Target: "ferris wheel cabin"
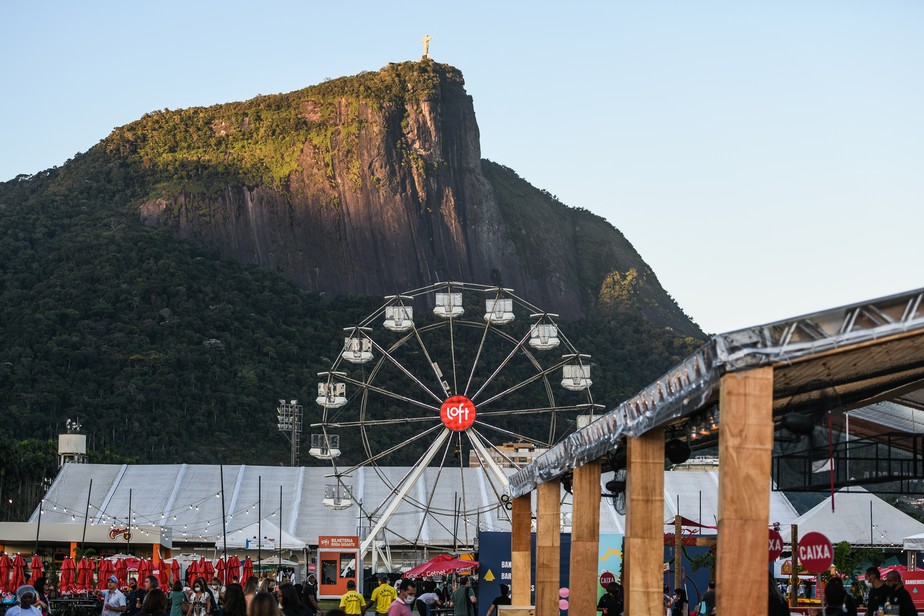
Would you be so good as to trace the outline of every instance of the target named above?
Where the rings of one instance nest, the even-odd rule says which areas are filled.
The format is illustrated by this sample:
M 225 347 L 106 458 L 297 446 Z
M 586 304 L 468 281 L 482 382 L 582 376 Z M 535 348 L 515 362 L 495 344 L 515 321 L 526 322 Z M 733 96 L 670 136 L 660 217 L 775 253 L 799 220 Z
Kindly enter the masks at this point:
M 563 365 L 563 377 L 560 385 L 566 389 L 572 391 L 582 391 L 587 389 L 592 385 L 592 381 L 590 377 L 590 365 L 582 363 L 582 358 L 590 359 L 588 355 L 569 356 L 574 358 L 574 362 Z
M 510 298 L 496 297 L 498 298 L 487 298 L 485 304 L 485 320 L 491 323 L 500 325 L 514 321 L 513 304 L 513 300 Z
M 325 484 L 324 497 L 321 504 L 333 510 L 341 510 L 349 508 L 352 504 L 349 490 L 346 486 L 338 484 Z
M 344 382 L 330 381 L 322 381 L 318 383 L 318 394 L 315 401 L 319 405 L 326 408 L 339 408 L 343 406 L 347 403 L 346 392 L 346 385 Z M 326 376 L 327 373 L 322 373 L 318 376 Z M 338 375 L 344 373 L 334 373 Z
M 365 328 L 353 327 L 344 329 L 352 334 L 344 338 L 344 347 L 341 355 L 344 360 L 354 364 L 361 364 L 373 360 L 372 347 L 372 340 L 366 336 L 362 335 L 362 332 L 371 331 L 370 328 Z
M 317 459 L 326 460 L 331 460 L 339 457 L 341 452 L 339 448 L 339 435 L 333 434 L 311 434 L 311 445 L 309 450 L 309 454 Z
M 435 294 L 435 306 L 433 310 L 434 314 L 442 318 L 455 318 L 461 316 L 464 312 L 462 304 L 462 293 L 458 292 L 439 292 Z

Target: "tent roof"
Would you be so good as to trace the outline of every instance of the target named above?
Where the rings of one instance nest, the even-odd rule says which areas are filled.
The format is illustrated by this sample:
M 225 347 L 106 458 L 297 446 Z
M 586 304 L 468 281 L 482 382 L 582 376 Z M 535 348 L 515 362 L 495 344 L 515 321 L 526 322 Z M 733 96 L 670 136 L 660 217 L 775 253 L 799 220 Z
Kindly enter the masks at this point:
M 46 503 L 57 504 L 57 510 L 46 506 L 42 523 L 58 522 L 82 525 L 81 515 L 74 521 L 62 510 L 81 511 L 86 505 L 89 482 L 92 477 L 91 523 L 107 524 L 127 512 L 129 489 L 133 489 L 132 509 L 138 523 L 153 523 L 171 529 L 174 544 L 212 542 L 221 546 L 221 499 L 215 497 L 220 489 L 218 465 L 117 465 L 65 464 L 46 495 Z M 356 504 L 342 510 L 331 510 L 322 504 L 324 484 L 329 482 L 330 467 L 265 467 L 243 466 L 224 466 L 228 547 L 243 548 L 247 537 L 256 540 L 258 480 L 263 477 L 263 536 L 279 540 L 278 485 L 284 486 L 282 507 L 283 549 L 301 550 L 306 544 L 318 545 L 318 535 L 355 535 L 360 513 Z M 716 471 L 669 471 L 665 473 L 664 521 L 672 520 L 676 514 L 713 526 L 717 516 L 718 475 Z M 452 519 L 439 524 L 404 502 L 390 521 L 387 539 L 393 545 L 411 544 L 419 534 L 419 545 L 453 545 Z M 390 491 L 373 469 L 361 468 L 352 474 L 352 492 L 357 499 L 374 509 Z M 465 477 L 469 498 L 486 508 L 498 501 L 480 469 L 465 468 Z M 510 531 L 510 523 L 505 510 L 495 509 L 469 518 L 468 537 L 473 542 L 477 528 L 487 531 Z M 615 511 L 609 498 L 602 499 L 600 513 L 600 530 L 604 533 L 625 533 L 625 518 Z M 771 521 L 788 525 L 798 514 L 781 492 L 771 492 Z M 457 494 L 442 481 L 434 494 L 433 506 L 452 511 Z M 425 501 L 439 468 L 427 469 L 414 497 Z M 563 491 L 562 521 L 566 531 L 571 523 L 572 497 Z M 395 483 L 407 473 L 407 467 L 385 467 L 378 469 Z M 608 472 L 601 477 L 601 487 L 611 478 Z M 459 536 L 465 536 L 460 519 Z
M 834 544 L 845 541 L 853 545 L 900 546 L 905 538 L 918 533 L 924 533 L 924 524 L 907 515 L 875 495 L 862 488 L 843 488 L 835 494 L 834 500 L 835 512 L 831 511 L 831 496 L 795 520 L 800 536 L 812 531 L 822 533 Z M 791 542 L 791 527 L 785 526 L 780 531 L 785 542 Z M 870 514 L 872 506 L 872 523 Z
M 228 533 L 227 540 L 227 548 L 240 549 L 244 548 L 257 549 L 257 540 L 261 533 L 263 538 L 262 547 L 265 549 L 302 550 L 307 547 L 306 543 L 296 538 L 289 533 L 282 531 L 270 521 L 264 520 L 261 525 L 256 522 Z M 215 545 L 217 550 L 223 549 L 224 541 L 219 537 Z

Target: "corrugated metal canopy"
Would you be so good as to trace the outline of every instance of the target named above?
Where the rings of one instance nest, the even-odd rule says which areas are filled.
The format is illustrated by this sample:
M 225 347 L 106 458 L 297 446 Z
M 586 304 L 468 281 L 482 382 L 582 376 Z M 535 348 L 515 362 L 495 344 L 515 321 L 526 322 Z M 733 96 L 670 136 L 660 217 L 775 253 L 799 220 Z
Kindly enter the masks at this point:
M 679 423 L 684 418 L 702 413 L 717 403 L 721 375 L 763 366 L 774 366 L 774 412 L 777 417 L 789 412 L 847 411 L 887 399 L 919 406 L 924 400 L 924 288 L 914 291 L 714 336 L 706 344 L 640 392 L 582 430 L 575 432 L 511 478 L 511 495 L 517 497 L 532 491 L 536 486 L 613 451 L 624 436 L 636 437 L 658 427 Z

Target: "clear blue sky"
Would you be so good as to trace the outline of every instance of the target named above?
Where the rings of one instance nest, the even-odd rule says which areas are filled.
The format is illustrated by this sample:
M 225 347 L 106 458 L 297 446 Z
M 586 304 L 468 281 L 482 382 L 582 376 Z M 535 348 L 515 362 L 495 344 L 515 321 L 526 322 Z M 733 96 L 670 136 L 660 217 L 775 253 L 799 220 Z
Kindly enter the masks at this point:
M 0 9 L 0 66 L 2 70 L 0 180 L 58 165 L 146 112 L 249 99 L 256 95 L 290 91 L 333 78 L 421 57 L 423 34 L 431 34 L 431 57 L 463 70 L 480 125 L 483 156 L 508 166 L 568 204 L 602 214 L 631 241 L 679 304 L 708 332 L 725 331 L 924 286 L 924 1 L 834 0 L 691 2 L 350 2 L 120 2 L 6 2 Z

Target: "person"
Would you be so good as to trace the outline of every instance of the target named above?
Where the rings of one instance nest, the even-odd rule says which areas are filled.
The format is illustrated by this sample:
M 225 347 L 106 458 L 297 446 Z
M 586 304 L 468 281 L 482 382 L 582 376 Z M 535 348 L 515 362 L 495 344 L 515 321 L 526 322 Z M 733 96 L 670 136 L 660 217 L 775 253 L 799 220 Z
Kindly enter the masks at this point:
M 224 595 L 224 601 L 222 607 L 223 616 L 247 616 L 247 603 L 245 598 L 243 589 L 240 584 L 232 583 L 226 587 Z
M 248 616 L 280 616 L 277 598 L 272 594 L 264 591 L 260 591 L 255 594 L 247 612 Z
M 101 616 L 117 616 L 126 611 L 127 607 L 125 595 L 118 589 L 118 578 L 113 575 L 108 577 L 107 582 L 107 590 L 101 591 L 97 589 L 94 593 L 99 599 L 103 601 Z
M 184 604 L 186 601 L 186 594 L 183 590 L 183 584 L 178 580 L 173 583 L 172 589 L 168 596 L 169 616 L 181 616 L 185 613 Z
M 303 591 L 304 603 L 308 612 L 308 616 L 318 616 L 320 612 L 320 608 L 318 602 L 318 588 L 317 579 L 314 573 L 308 575 Z
M 688 601 L 686 595 L 685 589 L 681 588 L 674 589 L 670 604 L 671 610 L 671 616 L 689 616 Z
M 768 616 L 789 616 L 790 612 L 788 604 L 786 600 L 779 592 L 771 574 L 768 573 L 769 586 L 768 589 Z
M 399 584 L 397 597 L 393 600 L 387 612 L 387 616 L 412 616 L 411 609 L 415 602 L 416 596 L 416 586 L 413 580 L 406 579 L 402 579 Z
M 668 585 L 663 585 L 663 603 L 664 611 L 666 616 L 671 616 L 671 602 L 672 598 L 669 587 Z
M 146 591 L 145 596 L 140 611 L 141 616 L 166 616 L 168 602 L 165 593 L 155 586 Z
M 716 594 L 715 590 L 716 584 L 714 580 L 709 581 L 707 591 L 703 594 L 702 600 L 705 606 L 703 613 L 704 616 L 712 616 L 715 612 Z
M 476 614 L 476 597 L 470 585 L 470 576 L 463 576 L 460 580 L 457 588 L 452 594 L 451 599 L 453 606 L 453 616 L 470 616 Z
M 500 595 L 493 600 L 486 616 L 492 616 L 496 610 L 499 612 L 498 607 L 500 605 L 511 605 L 511 599 L 509 595 L 509 586 L 505 584 L 500 584 Z
M 193 583 L 192 590 L 187 599 L 189 606 L 187 610 L 186 616 L 208 616 L 211 612 L 212 606 L 210 600 L 210 596 L 207 591 L 206 585 L 203 578 L 199 577 Z
M 394 587 L 389 584 L 387 576 L 381 575 L 378 579 L 378 586 L 372 592 L 370 598 L 370 604 L 375 604 L 375 614 L 387 614 L 393 601 L 397 598 L 398 592 Z
M 865 571 L 865 578 L 869 588 L 867 599 L 867 610 L 869 614 L 875 614 L 880 607 L 884 605 L 889 593 L 889 589 L 887 585 L 883 583 L 878 567 L 872 566 Z
M 222 613 L 223 598 L 226 588 L 221 583 L 220 579 L 214 576 L 210 584 L 211 593 L 215 601 L 214 604 L 219 613 Z
M 622 613 L 623 609 L 622 589 L 618 583 L 614 581 L 609 583 L 606 588 L 606 593 L 602 595 L 597 605 L 597 611 L 601 611 L 604 616 L 617 616 Z
M 128 580 L 129 593 L 126 598 L 127 605 L 126 614 L 128 616 L 136 616 L 140 611 L 146 592 L 139 588 L 137 578 L 131 576 Z
M 6 613 L 10 616 L 41 616 L 41 611 L 35 604 L 37 596 L 35 588 L 30 585 L 23 585 L 18 587 L 16 594 L 16 605 L 8 609 Z
M 344 609 L 345 613 L 349 615 L 358 615 L 364 613 L 366 606 L 366 602 L 362 595 L 356 591 L 356 582 L 351 579 L 347 583 L 347 592 L 341 598 L 339 605 L 340 608 Z
M 417 597 L 417 605 L 418 613 L 422 616 L 428 616 L 435 607 L 442 607 L 442 602 L 437 591 L 437 586 L 435 582 L 431 580 L 426 583 L 423 588 L 424 592 Z
M 303 604 L 293 584 L 289 582 L 284 582 L 278 586 L 282 616 L 307 616 L 307 610 Z
M 256 593 L 258 592 L 258 578 L 254 576 L 249 576 L 243 588 L 246 604 L 248 610 Z
M 43 615 L 44 616 L 48 616 L 49 608 L 49 602 L 48 598 L 45 594 L 45 585 L 46 581 L 44 577 L 38 577 L 33 584 L 36 594 L 35 607 L 39 608 Z
M 825 584 L 825 598 L 827 606 L 823 616 L 835 616 L 843 614 L 847 614 L 850 616 L 857 616 L 857 609 L 852 597 L 845 590 L 841 577 L 834 577 Z
M 898 606 L 898 616 L 917 616 L 917 612 L 910 594 L 904 586 L 901 575 L 897 570 L 893 569 L 886 574 L 885 584 L 889 587 L 888 599 L 885 601 L 893 607 Z

